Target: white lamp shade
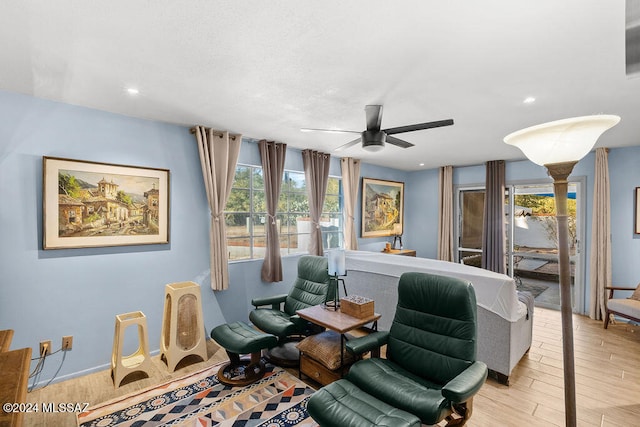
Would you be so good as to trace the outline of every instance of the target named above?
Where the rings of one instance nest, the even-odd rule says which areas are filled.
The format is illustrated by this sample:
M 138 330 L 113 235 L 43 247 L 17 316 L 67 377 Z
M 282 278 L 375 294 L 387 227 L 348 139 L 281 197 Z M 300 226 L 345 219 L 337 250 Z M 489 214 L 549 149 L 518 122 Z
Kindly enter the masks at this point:
M 346 266 L 345 251 L 340 249 L 328 251 L 328 274 L 331 276 L 346 276 Z
M 566 119 L 533 126 L 510 134 L 503 139 L 505 143 L 518 147 L 528 159 L 539 165 L 545 165 L 565 162 L 578 161 L 591 151 L 598 139 L 605 131 L 614 126 L 620 121 L 620 117 L 613 115 L 593 115 Z
M 403 234 L 402 225 L 399 223 L 395 223 L 393 227 L 393 233 L 396 235 L 401 235 Z

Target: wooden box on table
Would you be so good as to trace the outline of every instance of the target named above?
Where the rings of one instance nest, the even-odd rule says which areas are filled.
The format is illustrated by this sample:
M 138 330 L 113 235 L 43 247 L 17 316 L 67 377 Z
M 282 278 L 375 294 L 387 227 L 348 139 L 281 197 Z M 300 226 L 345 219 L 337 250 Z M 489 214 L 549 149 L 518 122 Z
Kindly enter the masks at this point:
M 342 313 L 355 317 L 360 319 L 370 317 L 374 315 L 374 301 L 368 298 L 354 295 L 345 297 L 340 300 L 340 305 Z

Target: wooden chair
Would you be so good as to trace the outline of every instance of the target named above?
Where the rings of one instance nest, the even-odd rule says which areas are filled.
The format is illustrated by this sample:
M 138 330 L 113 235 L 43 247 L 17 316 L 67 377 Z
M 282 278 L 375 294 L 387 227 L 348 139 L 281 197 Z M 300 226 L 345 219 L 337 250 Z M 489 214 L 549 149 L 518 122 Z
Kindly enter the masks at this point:
M 604 320 L 604 328 L 607 329 L 612 314 L 618 316 L 626 318 L 636 322 L 640 323 L 640 283 L 636 288 L 612 286 L 606 287 L 604 288 L 609 290 L 609 298 L 606 302 L 606 312 Z M 634 291 L 633 295 L 628 298 L 614 298 L 614 290 L 630 291 Z

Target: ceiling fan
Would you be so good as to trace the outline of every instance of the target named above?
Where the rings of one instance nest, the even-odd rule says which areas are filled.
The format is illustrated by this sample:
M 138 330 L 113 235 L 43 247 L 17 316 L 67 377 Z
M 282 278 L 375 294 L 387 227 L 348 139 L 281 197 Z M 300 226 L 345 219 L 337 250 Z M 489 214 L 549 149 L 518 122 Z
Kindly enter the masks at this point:
M 382 109 L 382 105 L 365 105 L 366 119 L 366 130 L 361 132 L 342 130 L 319 129 L 305 128 L 300 130 L 305 131 L 315 131 L 339 133 L 360 133 L 360 137 L 337 148 L 333 151 L 340 151 L 362 142 L 363 149 L 373 152 L 380 151 L 384 146 L 387 143 L 403 148 L 408 148 L 415 145 L 390 135 L 451 125 L 455 124 L 452 119 L 428 122 L 385 129 L 381 129 Z

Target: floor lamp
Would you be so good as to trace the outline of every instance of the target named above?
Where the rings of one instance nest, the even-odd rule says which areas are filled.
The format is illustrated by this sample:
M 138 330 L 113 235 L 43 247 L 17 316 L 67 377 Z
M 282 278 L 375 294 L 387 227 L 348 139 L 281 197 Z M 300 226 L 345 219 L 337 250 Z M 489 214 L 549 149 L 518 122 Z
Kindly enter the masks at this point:
M 571 296 L 567 205 L 568 178 L 576 163 L 591 150 L 602 133 L 614 126 L 620 121 L 620 117 L 611 115 L 596 115 L 565 119 L 535 126 L 512 133 L 504 138 L 505 143 L 520 148 L 527 158 L 537 164 L 546 167 L 549 175 L 553 178 L 558 232 L 558 253 L 563 352 L 565 412 L 565 422 L 567 427 L 575 427 L 577 422 L 576 411 L 575 377 Z

